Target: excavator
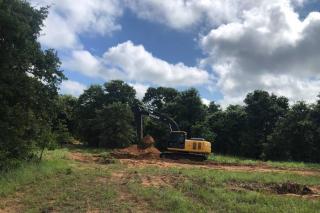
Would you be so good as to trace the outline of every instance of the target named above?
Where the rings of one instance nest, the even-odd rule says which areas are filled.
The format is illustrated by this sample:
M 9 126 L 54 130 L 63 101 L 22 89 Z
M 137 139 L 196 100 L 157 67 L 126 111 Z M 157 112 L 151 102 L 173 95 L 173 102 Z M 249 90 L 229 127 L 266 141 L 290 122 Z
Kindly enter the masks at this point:
M 143 106 L 137 104 L 132 108 L 134 115 L 136 123 L 137 131 L 137 136 L 138 142 L 143 140 L 143 117 L 146 116 L 166 124 L 170 127 L 170 136 L 165 146 L 165 151 L 160 154 L 160 158 L 169 158 L 174 159 L 185 158 L 193 160 L 202 160 L 200 161 L 206 160 L 211 152 L 211 143 L 207 141 L 202 138 L 195 138 L 187 139 L 187 134 L 185 131 L 181 131 L 177 123 L 171 118 L 163 114 L 158 113 L 153 111 L 154 110 L 149 110 Z

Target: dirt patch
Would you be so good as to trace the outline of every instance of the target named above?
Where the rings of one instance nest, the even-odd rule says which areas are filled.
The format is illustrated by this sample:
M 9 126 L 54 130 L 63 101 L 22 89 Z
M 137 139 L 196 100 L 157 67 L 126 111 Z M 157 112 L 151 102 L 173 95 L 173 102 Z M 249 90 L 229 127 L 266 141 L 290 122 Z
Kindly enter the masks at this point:
M 185 178 L 179 175 L 171 175 L 167 174 L 159 175 L 145 175 L 140 174 L 137 172 L 131 172 L 127 173 L 121 172 L 119 173 L 113 173 L 112 176 L 112 180 L 121 184 L 121 185 L 125 185 L 129 183 L 130 182 L 135 182 L 140 184 L 146 187 L 154 187 L 158 188 L 166 186 L 175 186 L 179 183 Z
M 120 159 L 156 159 L 160 158 L 160 151 L 154 147 L 153 146 L 145 148 L 145 149 L 140 148 L 136 145 L 133 145 L 123 149 L 118 149 L 112 152 L 111 155 L 112 157 Z
M 320 176 L 320 170 L 291 169 L 293 168 L 275 168 L 267 165 L 261 164 L 253 165 L 231 164 L 223 164 L 212 161 L 199 162 L 197 161 L 186 160 L 158 159 L 121 158 L 120 162 L 129 166 L 130 167 L 136 167 L 157 166 L 163 168 L 177 167 L 180 168 L 194 168 L 213 169 L 229 171 L 233 171 L 256 172 L 267 172 L 288 173 L 292 173 L 305 176 Z
M 240 191 L 245 190 L 262 192 L 266 192 L 280 195 L 297 196 L 313 199 L 318 198 L 320 198 L 320 191 L 318 186 L 312 187 L 295 183 L 288 182 L 284 183 L 270 183 L 248 182 L 241 182 L 233 181 L 228 183 L 228 188 L 234 191 Z
M 127 184 L 130 182 L 137 182 L 135 181 L 141 182 L 141 175 L 135 172 L 131 173 L 123 172 L 113 172 L 111 176 L 111 180 L 114 184 L 118 185 L 118 202 L 121 203 L 123 202 L 128 203 L 129 200 L 130 206 L 132 205 L 134 210 L 134 211 L 131 210 L 127 212 L 152 212 L 151 211 L 148 202 L 133 194 L 132 194 L 128 188 Z
M 72 160 L 74 160 L 80 162 L 87 163 L 98 162 L 100 158 L 99 156 L 90 155 L 86 155 L 82 153 L 78 152 L 72 152 L 68 154 L 68 158 Z
M 160 159 L 160 151 L 154 147 L 150 147 L 145 149 L 140 149 L 137 145 L 133 145 L 127 148 L 114 150 L 108 157 L 96 155 L 89 155 L 78 152 L 74 152 L 70 153 L 68 157 L 73 160 L 85 163 L 97 163 L 104 164 L 115 163 L 115 159 L 119 159 L 120 162 L 129 166 L 130 167 L 136 167 L 157 166 L 163 168 L 175 167 L 184 168 L 196 168 L 213 169 L 229 171 L 259 172 L 268 172 L 287 173 L 291 173 L 306 176 L 320 176 L 320 170 L 315 170 L 288 168 L 275 168 L 265 164 L 244 165 L 242 164 L 231 164 L 219 163 L 212 161 L 206 161 L 202 162 L 185 159 L 174 160 L 170 159 Z

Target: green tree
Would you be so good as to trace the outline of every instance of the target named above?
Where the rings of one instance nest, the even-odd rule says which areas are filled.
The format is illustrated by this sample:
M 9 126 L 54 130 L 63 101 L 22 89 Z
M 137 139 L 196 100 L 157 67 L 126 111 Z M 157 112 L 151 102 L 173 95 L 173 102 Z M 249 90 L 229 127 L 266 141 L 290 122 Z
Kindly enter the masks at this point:
M 222 111 L 221 110 L 221 106 L 217 104 L 213 101 L 211 101 L 208 108 L 208 113 L 211 114 L 218 112 Z
M 1 25 L 0 36 L 0 101 L 2 105 L 0 109 L 0 169 L 9 167 L 10 162 L 18 162 L 19 160 L 28 159 L 34 150 L 39 148 L 40 140 L 44 139 L 40 135 L 47 135 L 51 132 L 52 120 L 55 116 L 54 102 L 57 96 L 57 87 L 64 78 L 63 74 L 60 70 L 60 62 L 54 50 L 42 50 L 40 45 L 37 40 L 40 31 L 47 14 L 47 8 L 34 9 L 26 1 L 14 0 L 0 0 L 0 21 Z M 41 141 L 41 145 L 48 142 Z
M 104 88 L 106 93 L 106 99 L 108 103 L 118 102 L 131 104 L 134 102 L 135 98 L 136 92 L 133 87 L 124 82 L 120 80 L 114 80 L 104 84 Z
M 76 132 L 76 120 L 75 122 L 76 116 L 76 109 L 78 100 L 77 98 L 70 95 L 59 95 L 58 99 L 57 100 L 57 120 L 58 120 L 62 121 L 65 125 L 67 129 L 70 133 L 75 134 Z
M 311 118 L 311 109 L 303 102 L 299 102 L 293 106 L 289 111 L 286 116 L 279 120 L 273 132 L 268 139 L 269 139 L 269 145 L 267 155 L 268 159 L 284 160 L 307 161 L 313 161 L 313 155 L 318 153 L 313 153 L 315 138 L 316 128 L 313 124 Z
M 243 135 L 245 134 L 247 127 L 246 128 L 247 116 L 244 107 L 237 105 L 231 105 L 224 111 L 218 111 L 214 113 L 209 115 L 208 122 L 211 131 L 215 133 L 216 136 L 212 147 L 214 152 L 225 154 L 234 155 L 242 155 L 243 151 L 242 150 L 243 143 L 242 145 Z
M 164 112 L 170 115 L 174 118 L 179 125 L 181 129 L 189 133 L 189 137 L 193 137 L 192 133 L 191 135 L 191 130 L 192 126 L 199 122 L 201 122 L 205 120 L 206 114 L 206 107 L 202 102 L 199 94 L 197 90 L 193 88 L 192 88 L 185 91 L 179 93 L 179 94 L 172 103 L 168 104 L 164 110 Z
M 100 110 L 98 111 L 97 116 L 95 120 L 95 127 L 98 131 L 99 143 L 99 147 L 110 148 L 121 148 L 126 147 L 133 143 L 135 139 L 135 132 L 132 125 L 133 123 L 133 114 L 130 107 L 126 104 L 119 102 L 115 102 L 105 106 Z
M 311 154 L 313 163 L 314 162 L 320 162 L 320 154 L 319 156 L 320 150 L 320 95 L 318 95 L 318 99 L 316 103 L 312 107 L 311 115 L 310 117 L 313 124 L 314 130 L 314 143 L 312 149 L 312 154 Z
M 284 97 L 278 97 L 265 91 L 257 90 L 252 93 L 249 93 L 246 97 L 244 101 L 246 105 L 245 110 L 247 114 L 247 120 L 248 118 L 246 137 L 243 144 L 244 154 L 249 157 L 258 158 L 264 157 L 264 147 L 268 146 L 267 136 L 271 134 L 276 123 L 281 117 L 285 115 L 289 107 L 288 103 L 288 99 Z
M 84 92 L 78 99 L 76 110 L 77 132 L 78 137 L 89 146 L 98 147 L 99 143 L 99 131 L 95 127 L 95 119 L 97 115 L 97 111 L 102 109 L 106 102 L 105 94 L 102 86 L 98 85 L 92 85 L 86 90 Z
M 177 90 L 173 88 L 161 87 L 155 88 L 152 87 L 148 88 L 143 99 L 143 102 L 151 109 L 161 112 L 166 105 L 166 104 L 171 103 L 173 102 L 178 95 L 179 94 Z

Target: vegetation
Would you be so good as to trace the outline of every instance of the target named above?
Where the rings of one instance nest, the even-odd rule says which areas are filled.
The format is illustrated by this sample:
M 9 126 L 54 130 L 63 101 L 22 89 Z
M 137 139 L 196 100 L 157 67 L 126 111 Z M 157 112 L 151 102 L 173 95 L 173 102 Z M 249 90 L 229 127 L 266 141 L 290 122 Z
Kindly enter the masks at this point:
M 43 22 L 47 15 L 47 8 L 36 9 L 31 7 L 26 1 L 10 0 L 2 0 L 0 3 L 0 21 L 1 25 L 0 40 L 0 100 L 1 104 L 0 113 L 0 170 L 4 170 L 16 165 L 22 160 L 32 159 L 37 151 L 42 150 L 53 140 L 54 136 L 52 124 L 57 117 L 55 104 L 58 97 L 57 88 L 59 83 L 64 79 L 64 74 L 59 70 L 60 62 L 54 50 L 42 50 L 40 45 L 37 41 Z
M 212 143 L 213 151 L 220 154 L 264 160 L 312 162 L 320 162 L 320 100 L 310 105 L 300 101 L 290 106 L 287 97 L 280 97 L 265 91 L 257 90 L 248 94 L 244 100 L 244 105 L 231 105 L 224 109 L 214 102 L 207 106 L 201 102 L 201 98 L 197 90 L 193 88 L 183 91 L 179 91 L 173 88 L 160 87 L 156 88 L 150 87 L 141 101 L 136 98 L 136 92 L 132 86 L 120 80 L 109 81 L 102 85 L 92 85 L 77 98 L 70 96 L 57 95 L 58 85 L 65 78 L 60 68 L 60 62 L 54 50 L 43 50 L 37 41 L 43 22 L 47 15 L 47 8 L 34 9 L 27 2 L 18 0 L 11 1 L 3 0 L 0 5 L 1 14 L 0 18 L 1 24 L 0 40 L 1 44 L 0 57 L 0 100 L 2 104 L 0 111 L 0 170 L 6 170 L 17 165 L 22 162 L 41 158 L 45 149 L 52 149 L 76 139 L 91 147 L 115 148 L 127 146 L 135 142 L 135 126 L 131 108 L 133 104 L 142 103 L 149 109 L 168 115 L 176 120 L 182 130 L 188 132 L 188 137 L 203 137 Z M 154 136 L 158 149 L 163 149 L 170 130 L 167 126 L 160 124 L 149 118 L 145 118 L 145 133 Z
M 277 184 L 285 184 L 289 182 L 310 186 L 320 185 L 319 173 L 312 175 L 299 175 L 290 170 L 264 172 L 258 171 L 252 172 L 212 169 L 205 169 L 198 167 L 162 167 L 156 164 L 151 164 L 141 167 L 117 163 L 113 164 L 101 164 L 90 161 L 72 160 L 73 155 L 79 155 L 80 150 L 72 148 L 70 149 L 59 149 L 47 152 L 41 164 L 29 164 L 25 167 L 8 173 L 0 178 L 0 210 L 22 212 L 56 211 L 61 212 L 82 212 L 91 211 L 102 212 L 111 211 L 115 212 L 142 211 L 199 212 L 268 212 L 272 211 L 281 212 L 317 212 L 320 206 L 318 201 L 306 197 L 278 194 L 262 187 Z M 92 155 L 92 150 L 80 149 L 83 157 L 97 156 L 95 151 Z M 229 157 L 228 161 L 234 162 L 239 160 Z M 307 165 L 300 169 L 309 169 Z M 262 188 L 253 188 L 257 185 Z M 261 163 L 249 160 L 253 163 Z M 251 186 L 246 188 L 240 186 Z

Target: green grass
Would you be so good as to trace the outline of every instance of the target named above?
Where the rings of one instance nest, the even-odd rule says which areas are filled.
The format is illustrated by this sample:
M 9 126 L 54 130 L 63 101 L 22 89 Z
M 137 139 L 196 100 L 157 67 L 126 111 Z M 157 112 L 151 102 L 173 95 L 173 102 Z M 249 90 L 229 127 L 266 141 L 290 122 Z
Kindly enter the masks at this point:
M 39 163 L 35 162 L 22 164 L 18 169 L 8 171 L 8 172 L 0 176 L 0 197 L 11 193 L 17 190 L 24 185 L 37 183 L 40 180 L 45 179 L 57 173 L 67 171 L 70 167 L 63 158 L 65 157 L 66 150 L 56 150 L 58 151 L 51 152 L 49 158 Z
M 266 190 L 250 190 L 246 189 L 236 190 L 230 188 L 230 183 L 259 183 L 263 184 L 291 182 L 311 186 L 320 186 L 320 177 L 311 175 L 305 176 L 296 174 L 289 170 L 284 172 L 260 172 L 228 171 L 215 169 L 175 167 L 161 168 L 151 165 L 144 167 L 128 166 L 117 161 L 110 164 L 101 164 L 93 162 L 82 162 L 71 160 L 67 156 L 73 152 L 81 152 L 84 156 L 95 155 L 108 156 L 109 151 L 101 150 L 86 149 L 79 147 L 74 148 L 67 148 L 46 152 L 43 162 L 27 164 L 0 176 L 0 210 L 9 210 L 15 212 L 44 212 L 48 211 L 65 212 L 85 212 L 90 211 L 113 212 L 240 212 L 319 212 L 320 206 L 320 200 L 310 200 L 305 198 L 279 195 Z M 264 162 L 224 156 L 214 156 L 212 160 L 227 164 L 243 164 L 257 165 L 263 163 L 276 167 L 314 169 L 320 166 L 307 164 L 280 162 Z M 144 177 L 152 178 L 161 177 L 164 181 L 159 185 L 143 185 Z
M 278 168 L 284 168 L 303 169 L 319 169 L 320 171 L 320 164 L 313 163 L 295 162 L 286 162 L 266 161 L 256 160 L 233 156 L 229 156 L 213 154 L 209 156 L 209 160 L 224 164 L 232 164 L 251 165 L 255 165 L 262 164 Z

